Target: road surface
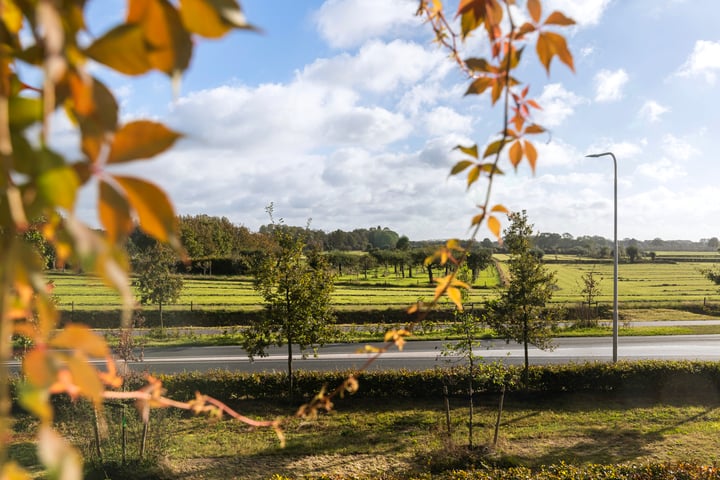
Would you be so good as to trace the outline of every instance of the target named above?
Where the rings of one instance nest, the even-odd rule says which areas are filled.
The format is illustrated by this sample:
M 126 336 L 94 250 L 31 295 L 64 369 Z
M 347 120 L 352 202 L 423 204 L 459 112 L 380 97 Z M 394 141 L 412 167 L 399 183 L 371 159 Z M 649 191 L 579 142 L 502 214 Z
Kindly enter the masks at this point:
M 287 366 L 287 347 L 270 349 L 268 357 L 258 358 L 251 362 L 239 346 L 220 346 L 216 347 L 170 347 L 145 349 L 143 361 L 131 363 L 132 370 L 156 373 L 170 373 L 224 369 L 250 372 L 285 371 Z M 619 339 L 618 355 L 620 360 L 654 359 L 720 360 L 720 335 L 682 335 L 684 336 L 623 337 Z M 552 351 L 542 351 L 530 347 L 530 364 L 559 363 L 597 361 L 610 362 L 612 357 L 611 339 L 607 337 L 563 338 L 556 340 L 556 348 Z M 371 367 L 375 369 L 397 369 L 402 368 L 417 370 L 456 365 L 463 363 L 460 358 L 442 356 L 443 342 L 435 341 L 414 341 L 406 343 L 402 353 L 394 348 L 380 357 Z M 319 349 L 316 357 L 311 353 L 304 359 L 298 352 L 294 357 L 294 368 L 308 370 L 341 370 L 361 367 L 371 355 L 355 352 L 365 344 L 330 344 Z M 483 346 L 474 351 L 486 362 L 500 361 L 511 364 L 523 363 L 523 350 L 521 345 L 496 340 L 483 342 Z M 12 369 L 17 369 L 19 362 L 11 362 Z

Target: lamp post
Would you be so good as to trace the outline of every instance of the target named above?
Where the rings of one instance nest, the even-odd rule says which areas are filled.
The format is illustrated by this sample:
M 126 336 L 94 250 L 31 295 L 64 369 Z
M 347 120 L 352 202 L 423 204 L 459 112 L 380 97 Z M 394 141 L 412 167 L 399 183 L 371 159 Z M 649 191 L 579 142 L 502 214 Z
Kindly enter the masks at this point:
M 617 362 L 618 356 L 618 257 L 617 218 L 617 161 L 615 155 L 611 152 L 606 152 L 602 153 L 585 155 L 587 157 L 596 158 L 604 156 L 608 156 L 612 157 L 614 166 L 614 276 L 613 311 L 613 362 Z

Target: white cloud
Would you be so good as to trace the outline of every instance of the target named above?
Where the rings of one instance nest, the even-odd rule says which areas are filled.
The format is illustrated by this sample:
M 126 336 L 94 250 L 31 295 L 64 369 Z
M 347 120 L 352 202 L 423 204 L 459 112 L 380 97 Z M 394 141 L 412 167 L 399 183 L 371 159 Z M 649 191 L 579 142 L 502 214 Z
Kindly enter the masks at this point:
M 572 92 L 567 91 L 562 84 L 554 83 L 545 86 L 542 93 L 538 99 L 538 103 L 542 106 L 542 110 L 533 110 L 533 115 L 536 121 L 541 125 L 545 127 L 555 127 L 563 123 L 563 121 L 574 113 L 574 107 L 581 104 L 586 103 L 586 100 Z
M 384 37 L 391 34 L 398 35 L 409 26 L 420 25 L 421 21 L 414 14 L 417 9 L 417 0 L 327 0 L 316 13 L 315 18 L 320 34 L 325 38 L 332 47 L 339 48 L 355 47 L 370 39 Z
M 687 175 L 685 169 L 676 162 L 673 162 L 666 158 L 662 158 L 660 161 L 640 164 L 636 169 L 636 173 L 664 183 Z
M 629 78 L 626 72 L 622 68 L 614 71 L 603 69 L 597 73 L 594 80 L 595 82 L 596 90 L 595 101 L 600 102 L 607 102 L 619 100 L 623 97 L 623 89 Z
M 358 88 L 379 93 L 387 92 L 396 88 L 400 85 L 411 85 L 426 77 L 441 78 L 453 67 L 437 49 L 431 52 L 417 44 L 400 40 L 395 40 L 389 43 L 371 41 L 364 45 L 356 55 L 342 54 L 332 58 L 320 59 L 305 67 L 299 75 L 299 79 L 334 87 Z
M 643 105 L 638 112 L 638 116 L 641 120 L 646 121 L 652 123 L 658 122 L 663 114 L 668 112 L 670 109 L 664 106 L 653 100 L 647 100 Z
M 588 26 L 598 24 L 602 15 L 609 5 L 612 0 L 549 0 L 543 4 L 546 14 L 554 10 L 559 10 L 576 21 L 579 26 Z
M 454 110 L 445 106 L 440 106 L 427 113 L 424 118 L 426 131 L 432 136 L 437 136 L 454 133 L 461 134 L 469 134 L 472 129 L 472 117 L 460 114 Z
M 720 71 L 720 42 L 715 42 L 702 40 L 698 40 L 695 44 L 693 51 L 688 59 L 680 68 L 677 73 L 678 76 L 687 77 L 691 77 L 702 76 L 711 85 L 715 84 L 717 71 Z
M 666 134 L 662 140 L 662 148 L 664 153 L 674 159 L 678 160 L 687 161 L 692 157 L 700 154 L 700 151 L 687 141 L 670 134 Z

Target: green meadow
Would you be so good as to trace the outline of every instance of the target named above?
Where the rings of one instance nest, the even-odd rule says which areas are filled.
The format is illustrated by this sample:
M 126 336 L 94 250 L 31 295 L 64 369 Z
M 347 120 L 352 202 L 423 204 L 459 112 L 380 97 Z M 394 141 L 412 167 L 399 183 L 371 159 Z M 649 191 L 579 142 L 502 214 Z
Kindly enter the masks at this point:
M 720 293 L 715 285 L 703 277 L 700 270 L 714 264 L 707 261 L 620 263 L 619 268 L 619 300 L 623 308 L 678 308 L 684 305 L 697 305 L 720 300 Z M 404 277 L 392 270 L 380 267 L 365 274 L 354 274 L 337 277 L 333 301 L 336 308 L 342 310 L 401 309 L 419 300 L 430 300 L 435 292 L 425 271 L 414 269 L 412 277 Z M 169 310 L 235 310 L 246 311 L 260 308 L 262 301 L 253 288 L 251 277 L 189 276 L 184 276 L 184 289 L 177 304 L 164 307 Z M 553 298 L 553 303 L 573 305 L 582 301 L 581 276 L 591 271 L 600 279 L 601 293 L 597 299 L 600 303 L 611 304 L 613 293 L 613 266 L 611 262 L 593 263 L 589 260 L 571 256 L 547 255 L 547 268 L 556 272 L 557 288 Z M 81 310 L 101 311 L 119 309 L 119 296 L 99 279 L 82 274 L 51 272 L 48 277 L 55 283 L 54 293 L 62 310 Z M 481 302 L 497 295 L 501 277 L 495 267 L 491 266 L 479 275 L 471 290 L 469 302 Z M 658 252 L 658 258 L 679 257 L 689 255 L 682 252 Z M 496 255 L 499 268 L 506 271 L 506 256 Z M 706 254 L 707 259 L 720 259 L 719 254 Z M 445 272 L 434 272 L 435 277 L 442 276 Z M 694 258 L 699 259 L 700 255 L 693 252 Z

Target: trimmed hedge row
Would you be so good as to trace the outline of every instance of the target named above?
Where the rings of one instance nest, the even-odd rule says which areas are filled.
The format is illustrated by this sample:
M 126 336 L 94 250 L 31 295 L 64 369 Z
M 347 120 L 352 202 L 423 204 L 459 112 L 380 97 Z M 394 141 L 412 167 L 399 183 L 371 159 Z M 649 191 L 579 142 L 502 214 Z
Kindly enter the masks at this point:
M 521 367 L 486 363 L 475 370 L 475 389 L 480 394 L 494 394 L 499 392 L 504 382 L 508 392 L 519 394 L 548 395 L 567 393 L 610 393 L 640 395 L 658 401 L 684 399 L 720 400 L 720 362 L 662 361 L 637 361 L 639 362 L 599 363 L 535 366 L 530 368 L 528 380 L 523 386 L 520 382 Z M 194 397 L 195 390 L 228 401 L 248 399 L 277 399 L 287 397 L 287 378 L 285 373 L 241 373 L 218 370 L 204 373 L 187 373 L 163 376 L 162 380 L 170 395 L 178 399 Z M 445 386 L 451 396 L 465 395 L 468 381 L 468 369 L 457 367 L 450 369 L 440 369 L 420 371 L 370 371 L 359 374 L 360 389 L 354 396 L 362 398 L 404 397 L 409 398 L 441 398 Z M 333 388 L 340 384 L 352 372 L 346 371 L 323 372 L 297 371 L 295 398 L 310 398 L 324 387 Z
M 163 316 L 165 326 L 180 327 L 223 327 L 248 325 L 263 313 L 262 309 L 252 310 L 204 310 L 200 307 L 195 307 L 192 311 L 187 305 L 185 310 L 176 310 L 172 307 L 164 307 Z M 398 309 L 388 308 L 369 310 L 335 310 L 336 324 L 385 324 L 389 325 L 404 324 L 408 322 L 409 318 L 404 308 Z M 62 317 L 65 321 L 82 323 L 94 328 L 119 328 L 119 312 L 115 311 L 89 310 L 62 310 Z M 158 311 L 155 307 L 144 309 L 142 313 L 145 320 L 144 327 L 155 327 L 160 325 Z M 453 312 L 449 309 L 439 309 L 433 313 L 433 320 L 439 322 L 453 320 Z
M 715 466 L 697 465 L 684 463 L 677 463 L 634 465 L 600 465 L 594 464 L 582 466 L 575 466 L 562 463 L 557 465 L 545 466 L 535 470 L 523 467 L 517 467 L 506 469 L 496 468 L 461 471 L 454 471 L 437 474 L 424 473 L 426 474 L 396 476 L 392 475 L 384 475 L 382 480 L 713 480 L 720 479 L 720 470 Z M 354 477 L 321 475 L 313 478 L 315 480 L 354 480 Z M 293 480 L 292 478 L 279 475 L 274 475 L 271 480 Z

